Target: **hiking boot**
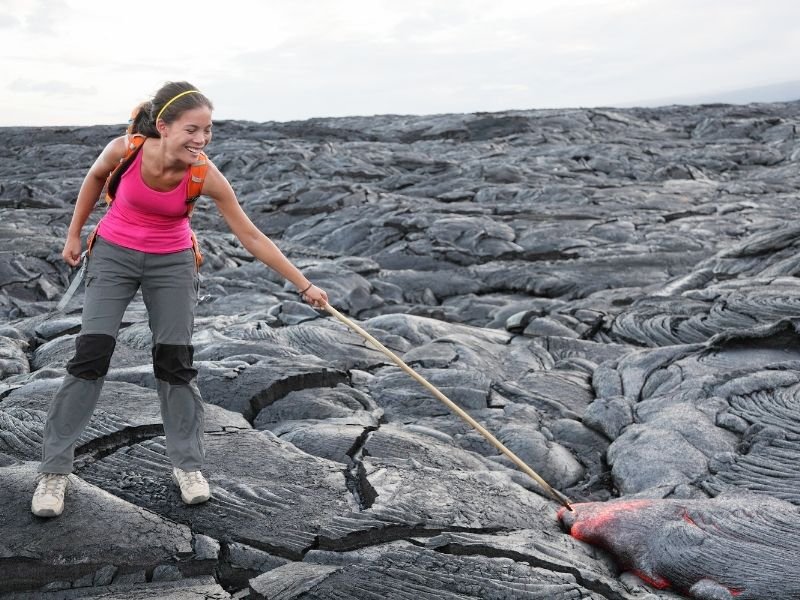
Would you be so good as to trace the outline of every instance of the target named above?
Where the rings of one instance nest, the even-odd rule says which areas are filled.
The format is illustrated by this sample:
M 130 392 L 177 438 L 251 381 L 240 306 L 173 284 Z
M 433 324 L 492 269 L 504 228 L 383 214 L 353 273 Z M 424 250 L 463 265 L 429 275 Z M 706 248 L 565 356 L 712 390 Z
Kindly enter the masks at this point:
M 184 471 L 178 468 L 174 468 L 172 472 L 172 477 L 175 483 L 180 487 L 182 500 L 187 504 L 196 504 L 206 502 L 211 496 L 208 483 L 200 471 Z
M 64 496 L 68 480 L 68 475 L 55 473 L 44 473 L 40 475 L 38 483 L 32 499 L 31 510 L 34 515 L 41 517 L 55 517 L 62 513 L 64 506 Z

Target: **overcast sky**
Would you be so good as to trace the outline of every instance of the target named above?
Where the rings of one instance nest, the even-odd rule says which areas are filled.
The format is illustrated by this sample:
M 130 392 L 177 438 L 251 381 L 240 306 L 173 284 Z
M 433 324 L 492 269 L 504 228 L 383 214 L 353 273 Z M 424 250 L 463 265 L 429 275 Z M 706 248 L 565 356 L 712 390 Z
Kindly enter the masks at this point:
M 703 96 L 726 91 L 800 80 L 800 2 L 793 0 L 198 0 L 175 2 L 166 0 L 0 0 L 0 125 L 84 125 L 125 122 L 132 107 L 169 80 L 190 80 L 215 102 L 214 119 L 291 120 L 327 116 L 464 112 L 560 107 L 629 105 Z

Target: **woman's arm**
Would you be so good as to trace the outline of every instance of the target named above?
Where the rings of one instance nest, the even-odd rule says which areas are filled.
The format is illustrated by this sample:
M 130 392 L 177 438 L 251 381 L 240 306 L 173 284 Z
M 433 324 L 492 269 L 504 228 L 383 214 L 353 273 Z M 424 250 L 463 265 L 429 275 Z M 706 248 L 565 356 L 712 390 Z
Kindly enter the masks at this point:
M 230 184 L 214 164 L 209 161 L 209 167 L 203 187 L 202 193 L 212 198 L 229 227 L 248 252 L 292 283 L 300 291 L 304 291 L 303 296 L 311 305 L 324 306 L 328 299 L 326 292 L 311 283 L 302 273 L 281 251 L 272 241 L 255 226 L 241 207 Z
M 125 153 L 127 139 L 123 136 L 111 141 L 104 149 L 90 168 L 80 188 L 62 254 L 63 259 L 72 266 L 77 266 L 82 250 L 81 232 L 95 205 L 109 174 L 117 165 Z

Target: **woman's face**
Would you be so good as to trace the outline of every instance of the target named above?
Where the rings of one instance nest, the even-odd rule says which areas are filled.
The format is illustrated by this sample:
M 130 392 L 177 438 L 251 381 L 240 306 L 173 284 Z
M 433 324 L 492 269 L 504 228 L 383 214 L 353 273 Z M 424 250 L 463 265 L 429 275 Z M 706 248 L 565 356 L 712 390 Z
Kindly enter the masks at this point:
M 210 142 L 212 135 L 211 109 L 206 106 L 196 108 L 184 111 L 173 121 L 166 126 L 161 138 L 168 142 L 168 147 L 176 157 L 187 162 L 194 162 L 198 157 L 200 153 Z

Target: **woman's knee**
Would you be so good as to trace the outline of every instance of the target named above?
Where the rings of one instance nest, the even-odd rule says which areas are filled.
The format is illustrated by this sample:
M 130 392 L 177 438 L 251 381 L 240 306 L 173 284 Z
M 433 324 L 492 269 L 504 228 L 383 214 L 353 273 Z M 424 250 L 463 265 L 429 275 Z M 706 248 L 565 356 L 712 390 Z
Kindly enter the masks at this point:
M 81 334 L 76 339 L 76 353 L 66 366 L 67 372 L 75 377 L 91 380 L 95 380 L 107 374 L 115 346 L 116 340 L 113 336 L 105 334 Z
M 156 378 L 174 385 L 183 385 L 188 384 L 197 376 L 197 371 L 193 366 L 193 345 L 177 345 L 156 343 L 152 349 L 153 357 L 154 373 Z

